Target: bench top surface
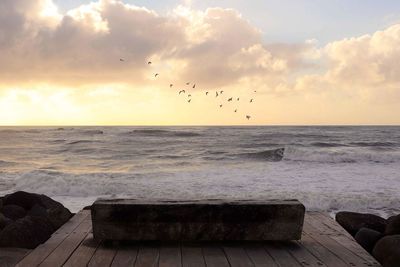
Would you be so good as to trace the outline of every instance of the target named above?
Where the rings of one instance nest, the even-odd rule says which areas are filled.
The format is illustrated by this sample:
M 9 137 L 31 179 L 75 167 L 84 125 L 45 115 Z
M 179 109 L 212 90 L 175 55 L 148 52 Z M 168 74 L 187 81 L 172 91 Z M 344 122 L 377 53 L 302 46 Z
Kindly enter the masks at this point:
M 188 205 L 226 205 L 266 205 L 291 205 L 296 206 L 300 205 L 303 206 L 302 203 L 297 200 L 293 199 L 284 200 L 274 199 L 257 200 L 247 199 L 229 199 L 231 200 L 223 199 L 210 199 L 188 200 L 183 200 L 161 199 L 97 199 L 93 205 L 167 205 L 171 206 Z

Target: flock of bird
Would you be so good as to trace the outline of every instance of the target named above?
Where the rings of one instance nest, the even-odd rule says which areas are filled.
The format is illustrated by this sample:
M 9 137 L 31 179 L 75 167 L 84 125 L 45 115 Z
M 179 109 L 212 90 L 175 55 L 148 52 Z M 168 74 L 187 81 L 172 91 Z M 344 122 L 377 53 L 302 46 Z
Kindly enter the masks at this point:
M 188 92 L 188 94 L 187 91 L 187 89 L 183 89 L 178 91 L 178 95 L 185 94 L 186 94 L 187 93 L 187 97 L 188 97 L 187 102 L 190 103 L 191 103 L 192 99 L 192 95 Z M 224 92 L 223 90 L 217 90 L 215 91 L 215 95 L 216 99 L 218 97 L 222 98 L 222 96 Z M 196 83 L 186 82 L 186 86 L 190 86 L 188 87 L 194 89 L 196 88 Z M 230 102 L 234 101 L 233 97 L 230 97 L 225 101 Z M 248 120 L 250 120 L 251 116 L 250 115 L 246 115 L 245 118 Z M 235 108 L 232 112 L 237 113 L 239 109 Z M 254 99 L 252 97 L 249 101 L 249 103 L 253 103 Z M 159 75 L 159 73 L 155 73 L 154 76 L 156 79 Z M 175 85 L 171 83 L 169 85 L 170 89 L 171 88 Z M 205 94 L 207 96 L 209 95 L 210 91 L 206 91 Z M 234 99 L 236 99 L 236 102 L 240 101 L 240 98 L 238 97 Z M 152 61 L 148 61 L 147 64 L 150 65 L 152 64 Z M 122 62 L 126 61 L 124 59 L 120 58 L 120 61 Z M 223 106 L 222 102 L 219 106 L 221 109 Z M 254 94 L 255 93 L 258 91 L 254 90 Z

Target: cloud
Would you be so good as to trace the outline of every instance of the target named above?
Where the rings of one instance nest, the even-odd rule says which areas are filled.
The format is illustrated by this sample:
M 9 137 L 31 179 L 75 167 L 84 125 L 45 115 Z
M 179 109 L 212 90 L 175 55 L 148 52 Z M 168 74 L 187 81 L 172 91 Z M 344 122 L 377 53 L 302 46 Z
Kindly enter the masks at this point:
M 193 10 L 188 0 L 165 15 L 152 10 L 112 0 L 99 0 L 73 9 L 61 14 L 51 0 L 0 0 L 0 92 L 4 91 L 3 98 L 15 103 L 23 103 L 27 97 L 32 100 L 39 96 L 46 101 L 55 100 L 50 88 L 62 88 L 63 96 L 72 110 L 79 110 L 92 99 L 96 98 L 102 101 L 102 108 L 108 107 L 107 99 L 116 98 L 128 108 L 130 103 L 125 103 L 124 94 L 134 98 L 127 90 L 145 88 L 152 91 L 169 89 L 169 83 L 182 85 L 187 81 L 197 82 L 199 89 L 221 88 L 240 94 L 257 89 L 264 97 L 257 103 L 272 101 L 275 107 L 279 107 L 279 101 L 292 106 L 296 103 L 307 103 L 302 106 L 329 106 L 331 117 L 335 109 L 352 112 L 352 106 L 366 111 L 372 103 L 379 105 L 393 105 L 382 113 L 386 115 L 400 111 L 395 105 L 400 99 L 400 23 L 383 30 L 367 35 L 334 41 L 320 48 L 317 40 L 307 40 L 303 43 L 266 43 L 263 39 L 263 33 L 242 16 L 237 10 L 216 7 L 203 10 Z M 161 105 L 157 93 L 147 94 L 146 104 Z M 303 111 L 302 119 L 312 115 L 312 111 Z M 160 73 L 160 77 L 154 80 L 154 72 Z M 148 60 L 154 61 L 151 66 L 146 64 Z M 273 100 L 267 96 L 278 97 Z M 351 98 L 353 105 L 347 103 Z M 39 89 L 40 85 L 48 89 Z M 155 113 L 154 118 L 161 114 Z M 94 118 L 93 114 L 87 118 Z

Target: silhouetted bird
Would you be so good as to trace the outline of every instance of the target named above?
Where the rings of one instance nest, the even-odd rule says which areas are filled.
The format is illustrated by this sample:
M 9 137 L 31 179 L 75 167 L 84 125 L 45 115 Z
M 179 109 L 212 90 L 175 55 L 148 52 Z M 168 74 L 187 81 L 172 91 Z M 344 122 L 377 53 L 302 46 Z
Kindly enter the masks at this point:
M 237 101 L 239 101 L 239 98 L 237 98 Z
M 187 82 L 186 85 L 189 85 L 190 83 L 191 82 Z
M 207 90 L 206 95 L 208 95 L 208 91 Z
M 248 119 L 248 121 L 251 117 L 252 116 L 246 115 L 246 119 Z
M 251 104 L 253 101 L 253 99 L 251 99 L 250 102 Z
M 189 104 L 191 101 L 191 99 L 189 99 L 188 102 Z
M 217 98 L 219 94 L 217 93 L 219 92 L 216 92 L 216 96 Z
M 254 90 L 255 93 L 258 91 Z
M 160 74 L 156 73 L 155 76 L 156 77 Z
M 150 61 L 146 64 L 152 64 L 152 62 Z
M 188 94 L 188 97 L 191 97 L 191 94 Z
M 182 90 L 178 92 L 180 93 L 178 94 L 185 93 L 185 90 Z
M 236 114 L 237 110 L 237 109 L 235 109 L 234 111 Z
M 227 100 L 228 102 L 232 101 L 232 97 Z
M 170 84 L 170 89 L 173 85 L 174 84 Z
M 124 59 L 121 58 L 119 59 L 121 62 L 126 61 Z
M 224 105 L 220 104 L 220 108 Z
M 195 83 L 192 87 L 194 89 L 196 85 Z
M 221 94 L 225 91 L 221 90 L 220 93 Z

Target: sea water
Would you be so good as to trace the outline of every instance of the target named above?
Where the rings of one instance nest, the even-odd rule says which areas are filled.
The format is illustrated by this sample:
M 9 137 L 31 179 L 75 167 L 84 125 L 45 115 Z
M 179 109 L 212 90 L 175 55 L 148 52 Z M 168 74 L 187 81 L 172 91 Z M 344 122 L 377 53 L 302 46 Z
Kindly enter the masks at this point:
M 261 127 L 44 127 L 0 127 L 0 195 L 20 190 L 45 194 L 61 202 L 72 211 L 77 211 L 100 197 L 113 197 L 181 199 L 298 199 L 310 210 L 333 212 L 343 210 L 370 212 L 386 216 L 400 212 L 400 127 L 354 127 L 350 126 L 308 127 L 284 127 L 265 126 Z M 285 148 L 283 158 L 275 157 L 273 149 Z

